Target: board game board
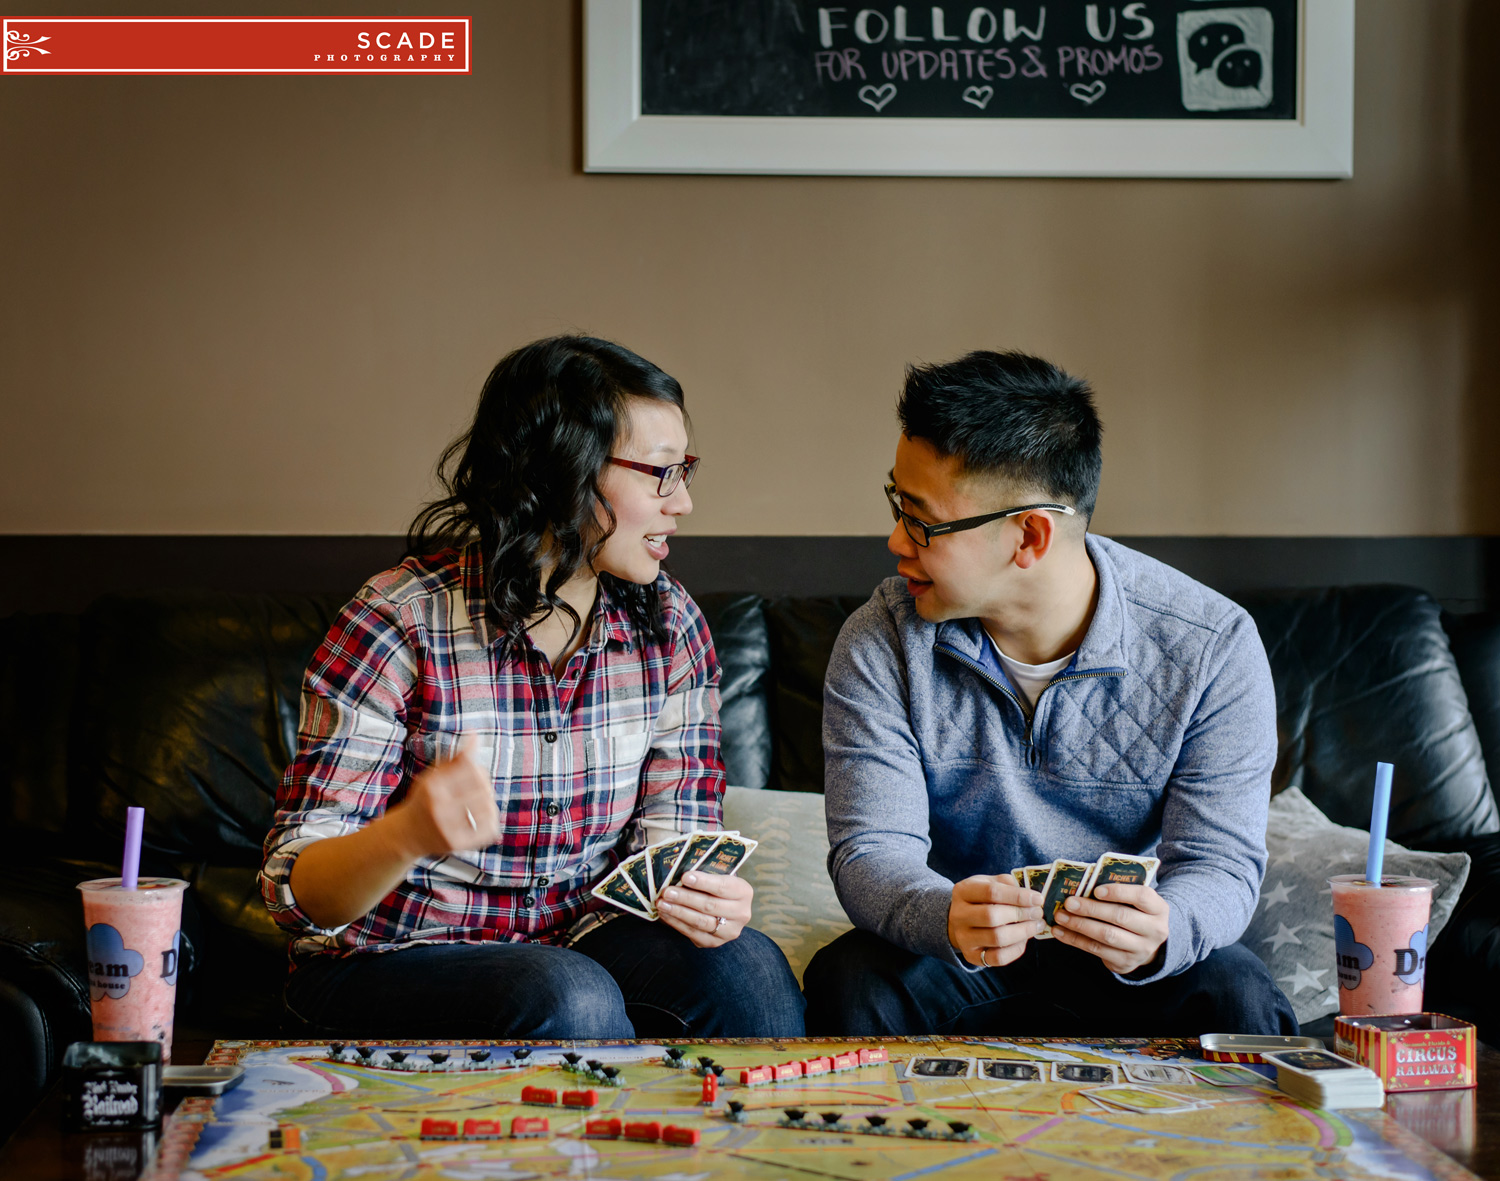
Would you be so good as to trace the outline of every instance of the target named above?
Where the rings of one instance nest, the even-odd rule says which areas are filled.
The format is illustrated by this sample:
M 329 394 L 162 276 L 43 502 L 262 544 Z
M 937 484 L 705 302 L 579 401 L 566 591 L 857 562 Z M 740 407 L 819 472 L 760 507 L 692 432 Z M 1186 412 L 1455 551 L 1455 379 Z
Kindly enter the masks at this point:
M 531 1043 L 529 1056 L 510 1043 L 354 1042 L 333 1055 L 327 1042 L 219 1041 L 207 1061 L 246 1067 L 244 1083 L 220 1097 L 186 1099 L 165 1127 L 155 1176 L 160 1180 L 385 1181 L 419 1176 L 506 1181 L 540 1178 L 789 1181 L 801 1176 L 902 1181 L 941 1175 L 944 1181 L 1071 1181 L 1276 1178 L 1282 1181 L 1322 1178 L 1455 1179 L 1473 1175 L 1378 1111 L 1328 1112 L 1299 1108 L 1271 1085 L 1155 1081 L 1183 1071 L 1141 1071 L 1126 1064 L 1204 1066 L 1192 1040 L 918 1039 L 874 1043 L 727 1041 L 687 1044 L 681 1067 L 668 1066 L 663 1044 Z M 1080 1071 L 1085 1064 L 1112 1067 L 1120 1082 L 1140 1082 L 1184 1107 L 1171 1113 L 1135 1114 L 1089 1096 L 1109 1070 Z M 699 1130 L 696 1147 L 584 1136 L 589 1122 L 610 1119 Z M 833 1060 L 855 1050 L 855 1066 L 779 1083 L 741 1086 L 739 1071 L 767 1064 Z M 523 1086 L 551 1093 L 588 1086 L 598 1100 L 589 1112 L 521 1103 Z M 499 1139 L 422 1139 L 423 1120 L 430 1130 L 445 1126 L 506 1129 Z M 701 1055 L 724 1068 L 712 1106 L 703 1105 L 704 1079 L 691 1069 Z M 518 1140 L 507 1133 L 515 1117 L 545 1117 L 546 1133 Z M 1026 1060 L 1044 1063 L 1042 1082 L 1006 1080 Z M 889 1061 L 857 1066 L 859 1046 L 884 1046 Z M 596 1084 L 565 1061 L 566 1052 L 595 1063 Z M 1053 1081 L 1059 1075 L 1093 1074 L 1083 1081 Z

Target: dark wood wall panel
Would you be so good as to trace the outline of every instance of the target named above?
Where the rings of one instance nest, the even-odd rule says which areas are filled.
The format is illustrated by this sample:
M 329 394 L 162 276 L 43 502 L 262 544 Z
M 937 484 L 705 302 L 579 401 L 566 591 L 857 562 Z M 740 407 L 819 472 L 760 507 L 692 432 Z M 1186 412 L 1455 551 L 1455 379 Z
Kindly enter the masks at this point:
M 0 616 L 16 611 L 77 610 L 102 593 L 196 588 L 276 592 L 353 592 L 366 577 L 399 561 L 403 542 L 396 536 L 38 536 L 0 535 Z M 1390 582 L 1421 586 L 1454 610 L 1479 610 L 1500 598 L 1500 537 L 1319 538 L 1297 537 L 1173 537 L 1120 538 L 1226 593 L 1249 589 Z M 766 594 L 864 594 L 893 571 L 894 562 L 880 537 L 686 537 L 674 538 L 670 566 L 691 592 L 750 591 Z

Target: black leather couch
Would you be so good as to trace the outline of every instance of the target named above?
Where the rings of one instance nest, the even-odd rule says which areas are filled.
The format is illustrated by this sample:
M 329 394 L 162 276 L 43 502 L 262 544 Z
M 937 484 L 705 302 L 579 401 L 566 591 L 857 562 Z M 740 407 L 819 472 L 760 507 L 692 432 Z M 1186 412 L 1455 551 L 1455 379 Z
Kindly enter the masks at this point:
M 99 599 L 80 615 L 30 614 L 0 619 L 0 801 L 8 842 L 0 867 L 0 1026 L 6 1033 L 7 1069 L 0 1071 L 0 1134 L 6 1134 L 55 1074 L 63 1048 L 90 1033 L 78 881 L 116 873 L 126 807 L 138 803 L 148 810 L 144 870 L 190 880 L 183 921 L 188 947 L 179 983 L 178 1036 L 285 1036 L 279 994 L 286 967 L 282 937 L 261 908 L 255 877 L 276 786 L 295 734 L 300 674 L 343 599 L 183 594 Z M 1476 862 L 1458 910 L 1432 951 L 1429 1006 L 1475 1020 L 1487 1042 L 1500 1035 L 1500 821 L 1486 768 L 1500 768 L 1500 620 L 1475 616 L 1443 619 L 1436 602 L 1409 587 L 1363 587 L 1245 597 L 1267 645 L 1276 677 L 1282 734 L 1274 789 L 1295 783 L 1336 822 L 1365 826 L 1373 764 L 1380 757 L 1397 765 L 1390 835 L 1412 847 L 1469 851 Z M 715 595 L 702 598 L 724 666 L 723 715 L 730 783 L 784 790 L 821 791 L 820 715 L 823 673 L 837 630 L 862 598 L 780 598 Z

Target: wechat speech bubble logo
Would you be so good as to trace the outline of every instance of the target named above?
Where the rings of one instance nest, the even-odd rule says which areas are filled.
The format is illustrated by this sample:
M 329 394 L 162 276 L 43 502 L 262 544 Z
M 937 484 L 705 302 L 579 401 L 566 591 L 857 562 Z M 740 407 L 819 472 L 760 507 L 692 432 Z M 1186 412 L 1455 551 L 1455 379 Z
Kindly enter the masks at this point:
M 1357 989 L 1361 983 L 1363 971 L 1369 970 L 1373 963 L 1374 955 L 1370 947 L 1357 941 L 1352 926 L 1344 917 L 1336 915 L 1334 919 L 1334 930 L 1336 946 L 1336 958 L 1339 987 L 1350 990 Z
M 1233 46 L 1243 44 L 1246 38 L 1244 30 L 1236 24 L 1225 22 L 1216 22 L 1201 26 L 1187 38 L 1187 54 L 1200 72 L 1212 66 L 1219 55 Z
M 107 998 L 119 999 L 128 994 L 132 978 L 140 974 L 144 966 L 144 957 L 138 952 L 125 948 L 121 934 L 111 924 L 97 923 L 90 926 L 86 936 L 86 946 L 91 1000 Z
M 1411 935 L 1407 947 L 1395 950 L 1395 975 L 1408 985 L 1420 985 L 1424 979 L 1430 923 Z
M 1224 55 L 1217 63 L 1216 74 L 1220 82 L 1226 87 L 1243 89 L 1260 86 L 1263 74 L 1263 60 L 1260 53 L 1249 49 L 1240 49 Z
M 1262 110 L 1270 106 L 1273 99 L 1273 60 L 1275 44 L 1275 19 L 1269 8 L 1253 5 L 1185 10 L 1178 14 L 1176 37 L 1183 106 L 1187 111 L 1214 112 Z

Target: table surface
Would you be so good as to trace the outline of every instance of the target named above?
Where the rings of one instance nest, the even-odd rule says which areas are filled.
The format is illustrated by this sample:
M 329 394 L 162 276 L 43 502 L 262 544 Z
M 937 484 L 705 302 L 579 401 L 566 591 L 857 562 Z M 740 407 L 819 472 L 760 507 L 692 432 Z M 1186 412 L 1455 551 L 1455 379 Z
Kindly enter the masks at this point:
M 59 1087 L 55 1086 L 0 1151 L 0 1177 L 44 1181 L 135 1181 L 149 1164 L 154 1152 L 154 1133 L 64 1133 L 61 1124 L 62 1103 Z M 1500 1181 L 1500 1051 L 1480 1043 L 1477 1058 L 1478 1087 L 1474 1089 L 1388 1095 L 1386 1111 L 1404 1127 L 1422 1137 L 1479 1177 Z M 186 1041 L 175 1046 L 175 1064 L 201 1064 L 212 1048 L 212 1041 Z M 169 1098 L 166 1106 L 169 1113 L 176 1104 Z

